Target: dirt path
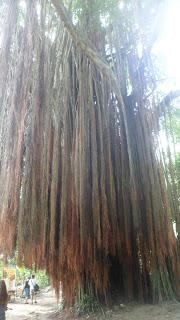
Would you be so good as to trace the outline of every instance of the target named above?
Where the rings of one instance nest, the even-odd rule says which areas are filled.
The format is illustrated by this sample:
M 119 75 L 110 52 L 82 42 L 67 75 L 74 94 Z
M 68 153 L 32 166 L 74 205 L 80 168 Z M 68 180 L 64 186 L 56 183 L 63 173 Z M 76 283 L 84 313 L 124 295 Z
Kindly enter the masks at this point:
M 116 306 L 111 310 L 109 310 L 106 314 L 106 318 L 110 320 L 110 319 L 115 320 L 167 320 L 165 319 L 174 320 L 180 320 L 180 303 L 176 303 L 168 302 L 170 303 L 165 303 L 157 305 L 130 305 L 124 306 L 122 309 L 120 306 Z M 98 320 L 102 320 L 99 316 Z M 88 319 L 91 320 L 91 318 Z
M 9 310 L 6 313 L 6 320 L 25 320 L 36 319 L 38 320 L 53 319 L 56 312 L 57 306 L 56 300 L 54 295 L 51 290 L 50 292 L 42 292 L 37 298 L 37 304 L 32 305 L 29 300 L 29 304 L 25 304 L 23 300 L 17 298 L 15 303 L 9 303 L 8 306 Z
M 139 305 L 131 304 L 125 306 L 117 305 L 115 306 L 111 309 L 105 311 L 104 314 L 99 314 L 94 316 L 88 315 L 90 316 L 87 315 L 83 317 L 73 317 L 72 315 L 64 314 L 60 315 L 60 317 L 56 319 L 69 320 L 105 320 L 167 320 L 180 320 L 180 303 L 176 303 L 168 302 L 170 303 L 165 303 L 157 305 Z
M 17 299 L 16 303 L 12 303 L 7 306 L 11 309 L 6 312 L 6 320 L 74 320 L 87 320 L 85 319 L 92 320 L 167 320 L 165 319 L 174 320 L 180 320 L 180 303 L 170 302 L 157 305 L 137 305 L 133 304 L 125 305 L 120 304 L 115 306 L 111 309 L 104 310 L 104 314 L 101 313 L 95 316 L 89 315 L 82 317 L 77 317 L 67 312 L 57 313 L 57 305 L 55 297 L 51 290 L 48 292 L 42 292 L 37 299 L 38 303 L 33 305 L 29 304 L 27 305 L 22 301 Z

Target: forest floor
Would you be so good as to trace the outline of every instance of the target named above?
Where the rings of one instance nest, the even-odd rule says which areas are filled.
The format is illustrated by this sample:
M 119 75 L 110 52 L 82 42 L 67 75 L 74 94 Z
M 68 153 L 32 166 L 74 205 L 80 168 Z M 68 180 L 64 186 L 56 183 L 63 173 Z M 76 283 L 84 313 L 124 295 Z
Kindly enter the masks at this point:
M 57 310 L 57 306 L 56 299 L 52 291 L 43 291 L 37 298 L 37 304 L 24 304 L 23 300 L 17 299 L 14 303 L 10 303 L 8 306 L 9 309 L 6 314 L 6 320 L 49 320 L 87 320 L 85 319 L 92 320 L 153 320 L 163 320 L 167 319 L 174 320 L 180 320 L 180 303 L 172 302 L 165 303 L 157 305 L 149 305 L 129 304 L 125 305 L 120 303 L 119 305 L 117 304 L 111 308 L 107 309 L 100 313 L 95 315 L 73 316 L 72 314 L 65 311 L 59 312 Z
M 8 310 L 6 313 L 6 320 L 27 320 L 34 319 L 39 320 L 54 319 L 53 316 L 56 315 L 57 311 L 57 304 L 55 296 L 52 290 L 44 290 L 39 294 L 37 296 L 37 304 L 32 305 L 30 300 L 29 299 L 28 304 L 25 304 L 25 299 L 17 297 L 14 302 L 8 304 Z

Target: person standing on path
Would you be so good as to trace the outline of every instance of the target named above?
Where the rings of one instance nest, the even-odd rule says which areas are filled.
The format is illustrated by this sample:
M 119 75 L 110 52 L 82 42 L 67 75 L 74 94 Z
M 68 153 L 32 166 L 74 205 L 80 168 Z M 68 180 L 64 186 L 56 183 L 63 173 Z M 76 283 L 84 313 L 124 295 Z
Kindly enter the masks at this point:
M 32 304 L 34 303 L 32 302 L 37 303 L 36 298 L 36 294 L 35 290 L 36 284 L 35 275 L 32 275 L 32 276 L 29 281 L 28 283 L 30 287 L 30 293 Z
M 30 287 L 29 283 L 30 277 L 26 280 L 23 290 L 25 293 L 25 300 L 26 298 L 25 303 L 26 304 L 28 304 L 28 300 L 30 297 Z
M 7 310 L 8 296 L 6 285 L 4 280 L 1 280 L 0 283 L 0 320 L 5 320 L 6 316 L 5 318 L 5 311 Z

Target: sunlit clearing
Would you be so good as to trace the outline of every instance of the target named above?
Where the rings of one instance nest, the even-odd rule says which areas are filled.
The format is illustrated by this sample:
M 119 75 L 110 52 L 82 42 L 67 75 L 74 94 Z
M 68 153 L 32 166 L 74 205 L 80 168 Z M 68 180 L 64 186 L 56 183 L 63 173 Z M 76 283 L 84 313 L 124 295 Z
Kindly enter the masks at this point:
M 154 47 L 154 52 L 157 53 L 160 58 L 165 73 L 174 87 L 180 88 L 180 40 L 179 36 L 180 24 L 180 20 L 179 16 L 180 10 L 180 0 L 170 0 L 167 4 L 166 8 L 165 8 L 161 23 L 162 29 L 160 33 L 160 37 L 156 43 Z
M 124 2 L 121 0 L 119 3 L 119 8 L 121 11 L 124 7 Z
M 175 236 L 177 237 L 178 235 L 176 227 L 176 222 L 173 222 L 173 228 Z
M 21 9 L 25 11 L 26 9 L 26 2 L 23 0 L 21 0 L 19 4 Z

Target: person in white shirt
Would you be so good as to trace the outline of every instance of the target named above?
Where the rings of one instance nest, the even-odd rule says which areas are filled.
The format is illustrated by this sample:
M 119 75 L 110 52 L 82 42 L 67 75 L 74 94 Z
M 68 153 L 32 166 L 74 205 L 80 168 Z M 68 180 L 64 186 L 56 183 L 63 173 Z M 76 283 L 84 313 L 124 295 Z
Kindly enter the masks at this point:
M 36 299 L 36 295 L 35 288 L 36 284 L 35 275 L 32 275 L 32 276 L 29 281 L 30 290 L 30 294 L 32 303 L 33 305 L 33 302 L 37 303 Z

